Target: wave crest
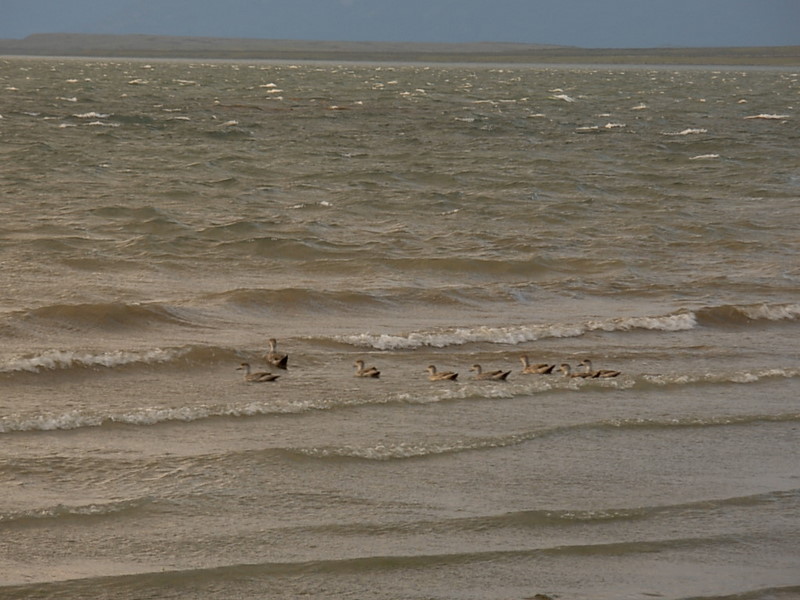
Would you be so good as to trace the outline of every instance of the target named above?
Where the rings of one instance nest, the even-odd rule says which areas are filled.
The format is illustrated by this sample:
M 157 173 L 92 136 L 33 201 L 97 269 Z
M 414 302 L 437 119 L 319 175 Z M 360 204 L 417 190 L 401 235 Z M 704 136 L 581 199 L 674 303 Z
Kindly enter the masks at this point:
M 186 357 L 194 350 L 191 346 L 180 348 L 160 348 L 138 351 L 130 351 L 120 350 L 94 353 L 90 352 L 68 351 L 52 349 L 41 353 L 14 358 L 0 366 L 0 372 L 39 372 L 43 370 L 63 370 L 79 368 L 89 368 L 100 367 L 111 368 L 137 364 L 145 364 L 150 365 L 162 363 L 168 363 Z
M 490 343 L 516 345 L 548 338 L 578 337 L 593 331 L 626 331 L 640 329 L 670 331 L 680 331 L 694 328 L 697 322 L 694 314 L 689 312 L 657 317 L 629 317 L 576 323 L 563 323 L 528 325 L 509 327 L 467 327 L 415 332 L 403 335 L 361 333 L 353 335 L 336 336 L 336 340 L 343 343 L 360 347 L 368 347 L 380 350 L 396 350 L 429 347 L 441 348 L 472 343 Z
M 170 324 L 187 325 L 189 321 L 178 314 L 178 310 L 159 304 L 94 303 L 96 304 L 61 304 L 46 306 L 28 311 L 22 318 L 27 321 L 40 321 L 53 322 L 71 329 L 92 329 L 117 330 L 148 326 Z

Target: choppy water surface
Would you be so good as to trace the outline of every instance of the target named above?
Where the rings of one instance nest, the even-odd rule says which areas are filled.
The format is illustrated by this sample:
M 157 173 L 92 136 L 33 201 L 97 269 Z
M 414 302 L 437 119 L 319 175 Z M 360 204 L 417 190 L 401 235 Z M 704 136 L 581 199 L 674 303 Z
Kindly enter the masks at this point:
M 525 599 L 540 594 L 562 599 L 695 598 L 786 599 L 800 597 L 800 386 L 800 183 L 799 74 L 780 70 L 632 69 L 167 62 L 6 59 L 0 63 L 0 265 L 0 594 L 5 598 L 226 598 Z M 623 374 L 607 380 L 521 374 L 521 354 L 536 362 L 577 365 L 584 357 Z M 276 383 L 248 384 L 234 368 L 246 360 L 260 371 L 270 336 L 291 359 Z M 475 381 L 469 368 L 513 369 L 507 381 Z M 353 362 L 360 358 L 383 371 L 379 379 L 353 378 Z M 429 382 L 425 367 L 459 371 L 457 382 Z

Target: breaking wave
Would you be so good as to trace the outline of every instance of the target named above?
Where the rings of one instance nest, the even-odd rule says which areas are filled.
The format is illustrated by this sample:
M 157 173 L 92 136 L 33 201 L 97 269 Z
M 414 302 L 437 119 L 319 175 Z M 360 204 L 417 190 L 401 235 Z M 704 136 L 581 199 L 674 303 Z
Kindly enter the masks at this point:
M 373 348 L 379 350 L 408 350 L 426 347 L 442 348 L 473 343 L 488 343 L 516 345 L 544 339 L 578 337 L 595 331 L 618 332 L 645 330 L 671 332 L 691 330 L 699 326 L 727 326 L 742 325 L 757 321 L 795 321 L 800 319 L 800 304 L 757 305 L 707 307 L 695 311 L 683 310 L 668 315 L 624 317 L 596 320 L 589 320 L 579 323 L 549 323 L 503 327 L 464 327 L 412 332 L 407 334 L 385 334 L 363 333 L 335 337 L 337 341 L 358 347 Z
M 162 365 L 171 363 L 202 364 L 233 357 L 233 352 L 225 348 L 200 346 L 185 346 L 170 348 L 157 348 L 142 350 L 121 350 L 94 352 L 88 351 L 68 351 L 55 349 L 13 357 L 0 364 L 0 373 L 30 372 L 35 373 L 47 371 L 96 368 L 101 367 L 110 369 L 135 365 L 144 366 Z

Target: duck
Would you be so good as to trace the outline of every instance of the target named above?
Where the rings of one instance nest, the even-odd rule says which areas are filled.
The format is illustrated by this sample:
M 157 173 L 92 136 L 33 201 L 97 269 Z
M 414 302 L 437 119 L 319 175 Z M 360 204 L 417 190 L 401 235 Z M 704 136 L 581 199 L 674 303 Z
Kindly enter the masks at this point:
M 496 371 L 483 372 L 481 366 L 478 364 L 474 364 L 469 370 L 477 372 L 473 379 L 480 380 L 505 380 L 511 372 L 509 369 L 509 371 L 495 370 Z
M 256 383 L 274 381 L 281 376 L 267 372 L 251 372 L 251 365 L 245 362 L 235 369 L 244 371 L 244 380 L 247 382 L 254 382 Z
M 586 378 L 590 377 L 590 374 L 585 372 L 573 372 L 569 364 L 565 363 L 560 365 L 559 369 L 565 377 L 576 378 Z
M 551 374 L 556 366 L 555 364 L 550 365 L 546 363 L 534 364 L 529 364 L 529 359 L 527 355 L 522 355 L 520 359 L 523 365 L 522 374 Z
M 277 342 L 275 338 L 268 339 L 269 346 L 269 350 L 264 358 L 267 364 L 283 369 L 287 369 L 288 359 L 288 355 L 286 354 L 280 353 L 276 351 Z
M 372 366 L 368 368 L 365 368 L 365 364 L 363 360 L 360 359 L 355 361 L 354 365 L 356 369 L 355 374 L 356 377 L 362 377 L 379 378 L 381 373 L 376 367 Z
M 622 371 L 607 369 L 594 370 L 590 359 L 584 359 L 580 364 L 580 366 L 584 367 L 587 376 L 593 378 L 613 378 L 620 375 Z
M 429 374 L 428 379 L 431 381 L 456 380 L 458 373 L 450 371 L 442 372 L 437 372 L 435 365 L 430 365 L 426 368 Z

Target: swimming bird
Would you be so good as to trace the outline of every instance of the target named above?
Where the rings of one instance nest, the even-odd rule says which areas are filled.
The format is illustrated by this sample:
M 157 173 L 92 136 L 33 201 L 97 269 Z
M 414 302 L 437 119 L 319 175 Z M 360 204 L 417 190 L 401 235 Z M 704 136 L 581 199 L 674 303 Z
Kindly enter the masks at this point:
M 620 375 L 622 371 L 607 369 L 593 370 L 591 359 L 584 359 L 580 364 L 580 366 L 584 367 L 587 376 L 593 378 L 612 378 Z
M 586 378 L 590 377 L 590 373 L 580 372 L 573 372 L 569 364 L 565 363 L 560 365 L 559 369 L 565 377 L 578 378 Z
M 479 380 L 505 380 L 511 372 L 509 369 L 509 371 L 495 370 L 496 371 L 483 372 L 481 366 L 478 364 L 474 364 L 470 369 L 470 371 L 475 371 L 476 373 L 474 379 Z
M 556 365 L 554 364 L 550 365 L 545 363 L 535 364 L 530 364 L 529 359 L 527 355 L 522 355 L 520 359 L 523 365 L 522 374 L 551 374 Z
M 269 341 L 269 350 L 264 357 L 265 361 L 270 365 L 283 369 L 287 369 L 288 355 L 276 351 L 277 342 L 275 338 L 271 338 Z
M 356 367 L 355 374 L 356 377 L 362 377 L 379 378 L 380 372 L 376 367 L 372 366 L 368 368 L 365 368 L 365 364 L 363 360 L 360 359 L 355 361 L 354 366 Z
M 428 379 L 431 381 L 456 380 L 458 373 L 449 371 L 445 372 L 437 372 L 435 365 L 430 365 L 426 368 L 429 374 Z
M 250 364 L 245 362 L 235 369 L 244 371 L 244 380 L 247 382 L 267 382 L 276 380 L 279 376 L 268 372 L 251 372 L 251 368 Z

